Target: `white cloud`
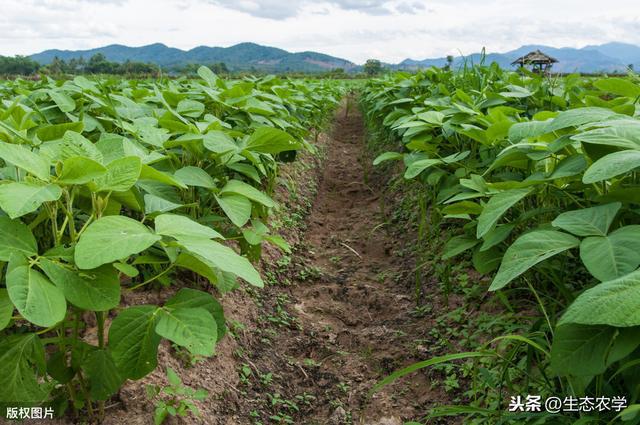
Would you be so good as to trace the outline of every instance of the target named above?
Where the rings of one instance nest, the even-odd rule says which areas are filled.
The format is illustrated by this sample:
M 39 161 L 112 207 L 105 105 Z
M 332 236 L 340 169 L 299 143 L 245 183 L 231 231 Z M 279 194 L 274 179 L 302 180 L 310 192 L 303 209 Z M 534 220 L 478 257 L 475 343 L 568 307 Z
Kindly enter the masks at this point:
M 159 42 L 185 50 L 200 45 L 227 46 L 246 41 L 275 46 L 293 51 L 314 50 L 363 63 L 367 58 L 376 57 L 389 62 L 398 62 L 408 57 L 418 59 L 453 54 L 478 52 L 484 45 L 489 52 L 510 50 L 524 44 L 541 44 L 576 47 L 612 41 L 620 41 L 640 44 L 640 8 L 635 0 L 618 0 L 604 8 L 602 1 L 587 0 L 412 0 L 155 0 L 22 0 L 18 2 L 4 2 L 0 22 L 0 55 L 27 54 L 51 48 L 82 49 L 117 43 L 137 46 Z

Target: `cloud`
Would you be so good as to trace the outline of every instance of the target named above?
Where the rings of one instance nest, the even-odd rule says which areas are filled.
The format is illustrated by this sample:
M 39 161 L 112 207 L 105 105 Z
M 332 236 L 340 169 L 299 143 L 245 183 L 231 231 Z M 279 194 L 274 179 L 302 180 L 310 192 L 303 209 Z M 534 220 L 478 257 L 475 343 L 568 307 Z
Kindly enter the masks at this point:
M 295 17 L 305 10 L 309 9 L 320 10 L 320 13 L 326 13 L 323 7 L 331 7 L 345 11 L 354 11 L 369 15 L 380 16 L 395 14 L 405 14 L 414 13 L 425 8 L 424 3 L 414 1 L 366 0 L 326 0 L 322 1 L 304 0 L 291 1 L 271 0 L 206 0 L 211 4 L 238 11 L 257 17 L 278 20 Z

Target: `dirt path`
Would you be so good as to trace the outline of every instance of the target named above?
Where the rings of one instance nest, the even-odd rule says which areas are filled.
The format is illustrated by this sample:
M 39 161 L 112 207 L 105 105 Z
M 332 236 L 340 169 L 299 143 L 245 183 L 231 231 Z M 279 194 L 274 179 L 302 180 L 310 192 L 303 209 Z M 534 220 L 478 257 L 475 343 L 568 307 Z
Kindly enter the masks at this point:
M 279 332 L 270 345 L 252 354 L 258 369 L 271 371 L 278 378 L 278 397 L 296 401 L 299 410 L 294 412 L 284 406 L 278 410 L 278 400 L 272 411 L 279 417 L 290 416 L 294 423 L 317 424 L 342 424 L 353 423 L 397 425 L 406 420 L 417 419 L 425 414 L 424 406 L 443 396 L 432 390 L 425 374 L 416 374 L 403 382 L 386 387 L 371 398 L 366 395 L 374 384 L 394 370 L 425 358 L 420 338 L 427 338 L 429 329 L 411 315 L 414 305 L 411 295 L 410 269 L 398 254 L 408 240 L 389 235 L 380 212 L 380 195 L 377 188 L 365 185 L 365 169 L 371 161 L 364 148 L 365 131 L 362 116 L 353 110 L 346 117 L 343 109 L 337 114 L 332 137 L 329 142 L 325 168 L 301 247 L 293 256 L 299 263 L 293 284 L 287 291 L 286 311 L 296 317 L 293 329 Z

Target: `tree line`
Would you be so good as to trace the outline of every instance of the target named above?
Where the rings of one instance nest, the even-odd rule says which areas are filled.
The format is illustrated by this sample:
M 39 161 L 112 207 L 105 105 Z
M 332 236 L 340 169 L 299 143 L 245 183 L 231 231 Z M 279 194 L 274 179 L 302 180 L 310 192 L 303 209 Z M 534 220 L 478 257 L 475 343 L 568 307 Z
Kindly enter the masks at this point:
M 73 75 L 90 74 L 135 75 L 145 75 L 156 76 L 160 74 L 161 69 L 158 65 L 145 62 L 128 60 L 121 63 L 108 60 L 104 54 L 98 53 L 86 60 L 82 57 L 78 58 L 73 58 L 67 61 L 56 56 L 49 64 L 43 65 L 28 57 L 24 56 L 6 57 L 0 55 L 0 75 L 23 76 L 30 76 L 40 73 L 51 75 L 62 75 L 69 74 Z M 186 64 L 169 68 L 162 71 L 187 75 L 195 75 L 201 64 Z M 217 74 L 228 74 L 229 71 L 225 63 L 206 64 Z

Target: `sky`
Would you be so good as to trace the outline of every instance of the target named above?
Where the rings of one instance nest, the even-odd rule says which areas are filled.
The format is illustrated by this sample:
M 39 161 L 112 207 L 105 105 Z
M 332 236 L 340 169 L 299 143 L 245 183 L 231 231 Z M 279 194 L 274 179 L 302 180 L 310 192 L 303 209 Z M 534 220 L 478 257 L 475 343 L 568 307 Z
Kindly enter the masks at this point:
M 159 42 L 185 50 L 201 45 L 226 47 L 242 42 L 252 42 L 282 48 L 293 52 L 311 50 L 329 54 L 360 63 L 371 57 L 396 64 L 406 58 L 421 59 L 478 52 L 483 46 L 490 52 L 505 52 L 527 44 L 542 44 L 557 47 L 574 47 L 618 41 L 640 45 L 640 0 L 455 0 L 138 0 L 3 0 L 0 9 L 0 55 L 30 54 L 53 48 L 77 50 L 93 48 L 115 43 L 136 46 Z

